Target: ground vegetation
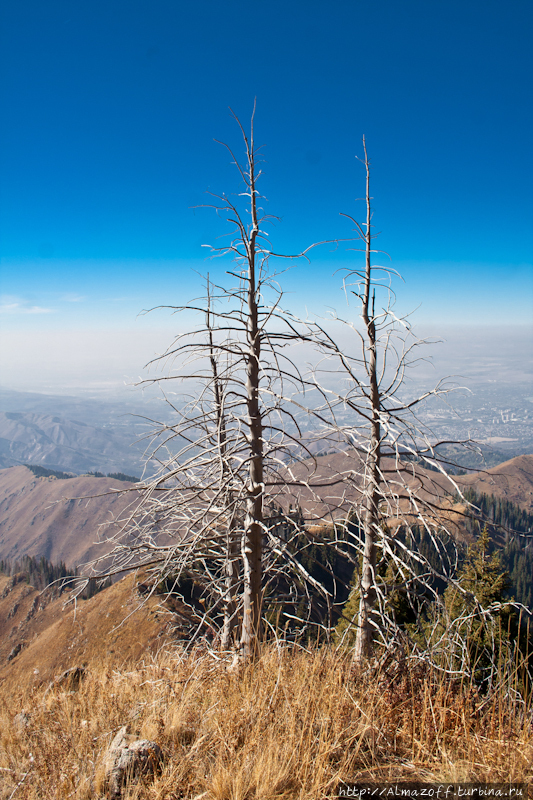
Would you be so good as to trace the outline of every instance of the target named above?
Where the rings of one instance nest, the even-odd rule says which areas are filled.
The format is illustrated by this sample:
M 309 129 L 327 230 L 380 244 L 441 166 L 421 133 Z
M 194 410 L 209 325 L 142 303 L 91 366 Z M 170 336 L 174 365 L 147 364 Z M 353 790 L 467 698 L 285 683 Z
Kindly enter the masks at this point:
M 265 648 L 256 662 L 233 672 L 203 649 L 185 654 L 161 654 L 149 662 L 119 666 L 91 663 L 77 691 L 68 691 L 62 686 L 34 688 L 30 696 L 19 691 L 4 700 L 0 714 L 0 781 L 3 793 L 30 800 L 45 798 L 85 800 L 101 795 L 104 779 L 103 756 L 116 733 L 124 724 L 132 735 L 157 742 L 164 753 L 163 773 L 153 779 L 133 782 L 123 793 L 124 800 L 173 800 L 187 797 L 208 800 L 305 800 L 336 796 L 341 781 L 512 782 L 528 782 L 532 779 L 533 747 L 529 705 L 504 689 L 485 697 L 473 682 L 451 678 L 422 664 L 415 668 L 399 660 L 365 671 L 354 665 L 352 658 L 329 647 L 289 649 L 272 644 Z

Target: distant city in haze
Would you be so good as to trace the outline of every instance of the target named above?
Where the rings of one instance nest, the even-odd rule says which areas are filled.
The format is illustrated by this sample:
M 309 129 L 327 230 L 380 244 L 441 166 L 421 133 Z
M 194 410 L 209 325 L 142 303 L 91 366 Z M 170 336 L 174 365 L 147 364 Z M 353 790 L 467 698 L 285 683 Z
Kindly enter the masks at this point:
M 81 370 L 78 383 L 66 372 L 65 382 L 29 381 L 16 389 L 0 387 L 0 468 L 22 463 L 37 463 L 49 468 L 79 473 L 88 471 L 121 472 L 138 477 L 143 473 L 156 421 L 172 422 L 174 414 L 158 385 L 135 386 L 130 382 L 117 380 L 112 369 L 107 376 L 109 380 L 92 380 Z M 533 390 L 531 378 L 531 347 L 528 329 L 521 333 L 517 329 L 477 330 L 454 330 L 447 341 L 423 347 L 419 353 L 429 357 L 415 365 L 403 389 L 405 397 L 415 396 L 447 378 L 446 385 L 455 390 L 441 400 L 430 400 L 418 409 L 418 420 L 431 431 L 433 440 L 475 441 L 482 447 L 482 459 L 460 452 L 459 461 L 467 467 L 491 466 L 521 454 L 533 453 Z M 179 408 L 195 388 L 176 380 L 164 383 L 163 389 L 169 400 Z M 318 428 L 315 420 L 300 413 L 299 422 L 302 432 L 316 436 Z M 338 423 L 348 425 L 354 422 L 353 414 L 338 412 Z M 160 374 L 171 374 L 169 367 Z

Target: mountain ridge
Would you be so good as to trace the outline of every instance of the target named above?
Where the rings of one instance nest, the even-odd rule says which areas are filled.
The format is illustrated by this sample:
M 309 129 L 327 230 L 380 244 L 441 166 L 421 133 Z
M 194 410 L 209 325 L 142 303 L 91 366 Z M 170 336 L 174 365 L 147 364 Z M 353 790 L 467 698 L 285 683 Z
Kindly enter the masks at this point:
M 140 472 L 142 449 L 138 444 L 126 444 L 123 439 L 112 430 L 106 430 L 81 421 L 72 420 L 56 415 L 25 411 L 0 411 L 0 467 L 4 468 L 19 464 L 32 463 L 53 469 L 83 473 L 91 471 L 119 471 Z
M 102 543 L 100 534 L 107 529 L 109 533 L 120 528 L 111 524 L 113 520 L 124 520 L 132 513 L 139 498 L 135 485 L 111 478 L 80 476 L 65 480 L 50 478 L 37 478 L 27 467 L 19 466 L 0 470 L 0 559 L 16 560 L 25 555 L 38 557 L 42 556 L 55 563 L 63 560 L 71 569 L 106 553 L 110 546 Z M 479 493 L 491 494 L 511 501 L 529 513 L 533 513 L 533 455 L 523 455 L 482 472 L 454 477 L 458 487 L 475 489 Z M 351 462 L 348 454 L 336 453 L 316 458 L 318 465 L 325 472 L 348 470 Z M 316 518 L 322 510 L 326 516 L 333 509 L 336 499 L 325 497 L 310 507 L 308 517 Z M 437 473 L 431 472 L 425 476 L 444 495 L 444 478 Z M 311 503 L 311 499 L 300 496 L 292 500 Z

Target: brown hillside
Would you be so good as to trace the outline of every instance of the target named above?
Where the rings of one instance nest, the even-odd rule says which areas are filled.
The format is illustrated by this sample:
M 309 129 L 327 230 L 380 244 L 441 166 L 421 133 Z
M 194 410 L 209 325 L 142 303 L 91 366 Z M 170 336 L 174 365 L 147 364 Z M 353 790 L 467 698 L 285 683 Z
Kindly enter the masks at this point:
M 273 490 L 272 495 L 284 506 L 290 504 L 301 507 L 305 516 L 308 521 L 332 520 L 344 517 L 360 499 L 361 476 L 363 469 L 360 456 L 354 451 L 341 451 L 292 464 L 287 470 L 289 481 L 294 480 L 294 487 L 290 489 L 281 488 L 278 495 Z M 401 465 L 399 471 L 394 459 L 384 458 L 382 464 L 383 473 L 391 481 L 391 485 L 404 497 L 406 489 L 400 489 L 399 474 L 403 483 L 420 496 L 434 501 L 454 492 L 453 484 L 444 475 L 410 464 Z
M 125 491 L 132 485 L 107 478 L 79 477 L 68 480 L 38 479 L 24 466 L 0 470 L 0 559 L 17 559 L 24 555 L 43 556 L 56 563 L 62 560 L 71 567 L 103 554 L 103 546 L 97 544 L 99 527 L 114 518 L 126 518 L 139 499 L 135 491 Z M 358 501 L 357 481 L 351 478 L 352 472 L 361 470 L 358 457 L 346 452 L 337 452 L 292 465 L 289 469 L 297 484 L 307 479 L 314 488 L 271 489 L 270 498 L 286 507 L 300 505 L 308 522 L 326 520 L 345 515 L 352 504 Z M 533 455 L 522 455 L 488 470 L 454 478 L 457 484 L 508 499 L 533 513 Z M 441 475 L 418 467 L 414 470 L 409 466 L 409 484 L 422 490 L 422 495 L 438 497 L 454 492 L 453 485 Z M 394 467 L 394 463 L 385 461 L 385 469 Z
M 53 563 L 63 561 L 70 567 L 83 563 L 102 553 L 102 546 L 97 544 L 99 526 L 113 519 L 127 514 L 127 509 L 134 506 L 137 499 L 135 492 L 124 491 L 133 485 L 109 478 L 79 477 L 67 480 L 59 480 L 52 478 L 38 478 L 26 467 L 18 466 L 0 470 L 0 559 L 16 560 L 25 555 L 38 557 L 43 556 Z
M 281 490 L 279 498 L 283 505 L 287 503 L 286 497 L 294 505 L 301 505 L 307 519 L 326 519 L 342 516 L 358 498 L 360 481 L 353 475 L 362 470 L 359 456 L 347 450 L 317 457 L 313 463 L 310 459 L 290 466 L 290 471 L 296 481 L 308 480 L 310 488 L 295 488 L 291 491 Z M 453 476 L 453 480 L 458 486 L 471 487 L 479 493 L 493 494 L 515 503 L 531 513 L 533 512 L 533 455 L 521 455 L 488 470 L 461 476 Z M 453 483 L 441 474 L 418 466 L 406 465 L 401 471 L 410 488 L 419 491 L 422 497 L 436 499 L 455 492 Z M 393 459 L 383 459 L 383 473 L 391 475 L 394 483 L 396 467 Z
M 33 587 L 22 581 L 13 585 L 13 579 L 0 575 L 0 682 L 5 686 L 16 685 L 20 687 L 50 682 L 56 675 L 71 667 L 105 660 L 118 664 L 138 660 L 145 652 L 155 652 L 166 640 L 167 615 L 162 614 L 154 597 L 143 602 L 134 590 L 135 580 L 132 574 L 88 600 L 63 608 L 68 594 L 52 599 L 48 593 L 40 593 Z
M 506 499 L 520 506 L 530 513 L 533 513 L 533 455 L 521 455 L 485 471 L 457 477 L 457 483 L 463 486 L 473 487 L 478 493 L 492 494 L 498 497 Z

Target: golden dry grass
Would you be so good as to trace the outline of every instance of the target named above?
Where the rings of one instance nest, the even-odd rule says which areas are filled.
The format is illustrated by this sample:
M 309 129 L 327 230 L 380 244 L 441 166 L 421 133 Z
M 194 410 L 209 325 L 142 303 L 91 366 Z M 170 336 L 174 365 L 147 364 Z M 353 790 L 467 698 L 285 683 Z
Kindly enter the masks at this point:
M 126 723 L 131 734 L 158 741 L 166 756 L 163 772 L 153 781 L 130 787 L 123 796 L 129 800 L 177 800 L 182 797 L 209 800 L 236 800 L 333 797 L 339 780 L 388 780 L 405 778 L 429 781 L 530 781 L 533 776 L 533 735 L 530 710 L 515 698 L 493 697 L 488 701 L 468 686 L 445 680 L 426 669 L 412 670 L 396 665 L 390 673 L 355 670 L 349 658 L 325 647 L 309 652 L 267 647 L 258 662 L 231 673 L 227 664 L 200 650 L 185 657 L 163 652 L 153 662 L 119 669 L 94 663 L 77 693 L 56 688 L 45 694 L 44 687 L 3 700 L 0 716 L 0 798 L 9 798 L 15 787 L 14 800 L 45 798 L 84 800 L 101 797 L 103 776 L 102 757 L 116 731 Z M 27 719 L 15 718 L 24 708 Z

